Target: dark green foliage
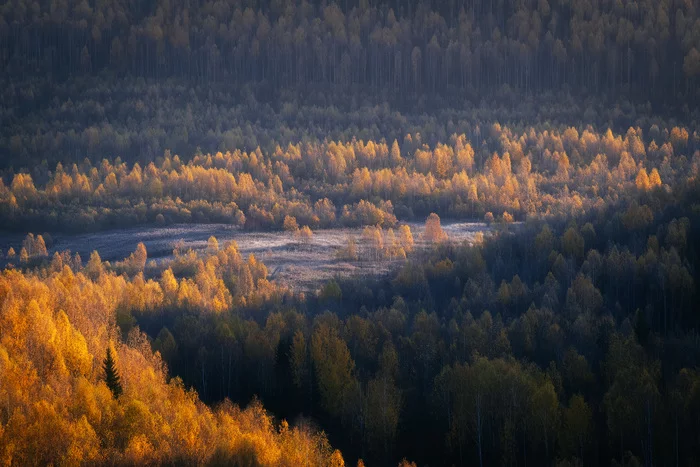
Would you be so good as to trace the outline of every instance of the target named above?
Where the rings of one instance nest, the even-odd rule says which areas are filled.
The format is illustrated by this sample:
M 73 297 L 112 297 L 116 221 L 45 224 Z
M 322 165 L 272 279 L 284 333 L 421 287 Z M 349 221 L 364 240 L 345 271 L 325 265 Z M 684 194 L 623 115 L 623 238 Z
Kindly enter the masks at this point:
M 368 463 L 391 464 L 405 456 L 423 465 L 438 460 L 457 465 L 521 464 L 550 465 L 558 458 L 565 465 L 608 465 L 615 462 L 695 465 L 700 458 L 696 441 L 700 428 L 693 409 L 698 403 L 700 349 L 694 336 L 700 326 L 693 303 L 697 298 L 700 210 L 692 207 L 700 198 L 700 186 L 692 183 L 669 194 L 644 195 L 645 203 L 656 206 L 653 222 L 642 231 L 643 242 L 616 227 L 614 212 L 624 212 L 630 202 L 607 206 L 573 222 L 552 218 L 547 226 L 533 221 L 474 246 L 445 244 L 412 260 L 386 279 L 338 279 L 325 284 L 316 296 L 282 304 L 271 301 L 259 307 L 216 316 L 195 311 L 171 312 L 155 319 L 151 313 L 136 314 L 138 324 L 159 343 L 170 328 L 177 350 L 167 358 L 168 367 L 212 403 L 225 398 L 246 402 L 256 393 L 276 415 L 292 419 L 301 413 L 316 419 L 348 457 L 361 455 Z M 211 383 L 205 395 L 201 372 Z M 563 257 L 561 266 L 547 258 Z M 686 240 L 682 241 L 678 226 L 683 226 Z
M 123 392 L 120 376 L 116 367 L 116 363 L 113 358 L 112 352 L 110 347 L 107 347 L 106 357 L 103 362 L 104 380 L 115 398 L 118 398 Z

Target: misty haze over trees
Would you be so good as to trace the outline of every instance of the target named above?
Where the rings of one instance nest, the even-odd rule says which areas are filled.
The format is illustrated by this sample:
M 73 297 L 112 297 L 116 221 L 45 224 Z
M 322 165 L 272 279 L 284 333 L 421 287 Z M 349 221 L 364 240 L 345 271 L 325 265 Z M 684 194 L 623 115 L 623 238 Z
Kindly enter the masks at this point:
M 700 75 L 700 35 L 698 31 L 697 5 L 690 1 L 577 1 L 537 0 L 510 2 L 495 0 L 463 0 L 410 2 L 400 0 L 383 2 L 357 1 L 325 2 L 250 1 L 140 2 L 136 5 L 126 1 L 34 2 L 12 0 L 1 6 L 2 64 L 12 72 L 49 73 L 57 78 L 78 74 L 106 72 L 154 78 L 180 77 L 200 82 L 263 83 L 271 87 L 337 85 L 388 88 L 395 92 L 417 94 L 440 91 L 480 93 L 506 86 L 518 92 L 539 92 L 563 89 L 602 93 L 626 92 L 650 101 L 697 102 L 697 86 Z
M 0 244 L 0 465 L 401 465 L 691 466 L 700 463 L 700 296 L 700 6 L 694 0 L 432 0 L 286 1 L 282 0 L 150 1 L 113 0 L 0 0 L 0 230 L 12 240 Z M 323 229 L 347 240 L 323 251 L 338 276 L 314 280 L 310 290 L 282 282 L 264 257 L 211 234 L 197 245 L 172 240 L 173 252 L 149 251 L 135 226 L 208 228 L 213 223 L 286 240 L 264 246 L 311 255 Z M 60 235 L 89 233 L 95 238 L 107 231 L 133 232 L 133 253 L 113 261 L 61 250 Z M 447 224 L 486 226 L 462 244 L 450 236 Z
M 65 157 L 99 159 L 118 155 L 128 160 L 152 160 L 166 149 L 189 156 L 200 146 L 204 151 L 274 149 L 274 143 L 296 143 L 307 138 L 399 140 L 406 134 L 420 132 L 428 144 L 445 143 L 451 134 L 465 132 L 464 123 L 542 123 L 546 121 L 626 131 L 629 126 L 648 128 L 652 110 L 661 116 L 696 120 L 700 85 L 700 26 L 696 6 L 690 1 L 464 1 L 445 2 L 343 2 L 338 3 L 227 1 L 179 4 L 175 2 L 39 2 L 9 1 L 0 7 L 0 54 L 3 108 L 0 147 L 9 154 L 1 163 L 21 166 L 21 155 L 65 163 Z M 425 111 L 435 112 L 436 120 L 424 115 Z

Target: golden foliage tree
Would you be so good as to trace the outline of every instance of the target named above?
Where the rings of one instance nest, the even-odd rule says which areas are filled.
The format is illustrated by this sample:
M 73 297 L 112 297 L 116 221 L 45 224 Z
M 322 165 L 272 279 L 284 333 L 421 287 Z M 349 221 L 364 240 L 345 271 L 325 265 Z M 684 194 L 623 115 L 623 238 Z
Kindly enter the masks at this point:
M 440 219 L 438 215 L 434 213 L 431 213 L 426 220 L 424 233 L 424 237 L 427 242 L 436 243 L 441 242 L 447 239 L 447 234 L 443 230 L 440 223 Z

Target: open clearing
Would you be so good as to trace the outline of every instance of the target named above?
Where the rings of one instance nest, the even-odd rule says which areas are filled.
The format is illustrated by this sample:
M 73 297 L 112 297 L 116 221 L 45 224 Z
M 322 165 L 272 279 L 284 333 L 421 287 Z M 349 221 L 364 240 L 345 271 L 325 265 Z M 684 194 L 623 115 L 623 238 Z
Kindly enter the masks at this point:
M 67 250 L 79 253 L 85 262 L 95 249 L 104 260 L 113 262 L 123 259 L 133 252 L 139 242 L 143 242 L 147 249 L 149 258 L 162 265 L 172 258 L 174 248 L 179 243 L 196 251 L 205 250 L 209 236 L 215 236 L 221 244 L 232 240 L 237 242 L 241 254 L 245 256 L 252 253 L 266 264 L 271 279 L 301 290 L 315 289 L 319 283 L 339 275 L 344 276 L 359 274 L 383 274 L 396 265 L 399 261 L 370 259 L 363 241 L 361 228 L 344 228 L 317 230 L 309 242 L 303 243 L 287 232 L 248 232 L 234 226 L 219 224 L 188 224 L 163 227 L 142 227 L 76 235 L 52 234 L 53 244 L 48 253 Z M 453 242 L 473 242 L 479 233 L 487 234 L 491 230 L 486 224 L 478 222 L 443 223 L 443 229 Z M 346 245 L 349 237 L 354 237 L 357 241 L 359 260 L 350 262 L 338 259 L 337 252 Z M 5 253 L 11 246 L 18 252 L 23 239 L 22 235 L 1 233 L 0 245 Z M 410 226 L 417 248 L 425 245 L 422 239 L 424 224 L 406 223 Z

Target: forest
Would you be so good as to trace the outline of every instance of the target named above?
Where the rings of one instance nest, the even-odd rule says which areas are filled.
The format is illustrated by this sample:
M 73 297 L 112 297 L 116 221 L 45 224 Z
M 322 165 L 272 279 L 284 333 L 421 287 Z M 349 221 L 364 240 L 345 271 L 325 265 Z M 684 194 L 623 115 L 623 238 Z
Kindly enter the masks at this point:
M 694 0 L 188 0 L 0 0 L 0 465 L 157 465 L 320 466 L 537 465 L 558 467 L 700 465 L 700 6 Z M 312 278 L 311 286 L 282 281 L 269 250 L 293 251 L 297 258 L 311 255 L 332 233 L 341 245 L 325 245 L 323 261 L 333 273 Z M 91 242 L 117 232 L 131 245 L 116 258 Z M 145 230 L 175 233 L 153 249 Z M 178 238 L 178 228 L 205 228 L 206 237 Z M 70 251 L 64 245 L 69 237 L 90 250 Z M 458 237 L 450 233 L 470 225 L 476 230 Z M 255 252 L 235 240 L 262 244 Z
M 7 0 L 0 7 L 1 63 L 16 73 L 23 71 L 39 75 L 47 71 L 58 77 L 79 73 L 125 73 L 154 78 L 177 76 L 204 82 L 225 80 L 263 82 L 272 87 L 328 85 L 390 87 L 397 92 L 420 93 L 445 88 L 478 92 L 485 88 L 506 86 L 524 92 L 576 87 L 594 92 L 625 92 L 663 95 L 672 100 L 698 97 L 696 86 L 700 73 L 700 39 L 697 4 L 688 0 L 620 0 L 612 1 L 524 0 L 509 2 L 498 0 L 403 1 L 372 2 L 368 0 L 325 2 L 266 0 L 198 0 L 183 4 L 162 0 L 134 3 L 122 0 L 41 1 Z
M 700 384 L 696 291 L 700 213 L 700 185 L 694 175 L 672 189 L 638 187 L 628 199 L 598 204 L 581 215 L 528 221 L 517 231 L 508 228 L 476 245 L 450 243 L 434 213 L 427 221 L 433 248 L 409 255 L 402 267 L 383 279 L 341 278 L 326 283 L 314 294 L 298 293 L 269 281 L 266 266 L 253 256 L 242 258 L 235 243 L 221 244 L 212 236 L 204 252 L 175 251 L 175 260 L 157 276 L 147 266 L 148 253 L 142 244 L 124 262 L 104 263 L 96 251 L 86 262 L 66 251 L 48 258 L 44 237 L 29 235 L 23 244 L 24 258 L 2 274 L 2 386 L 0 444 L 9 463 L 25 463 L 27 452 L 44 462 L 173 462 L 284 464 L 302 458 L 313 464 L 339 465 L 344 456 L 330 448 L 328 438 L 349 458 L 385 465 L 407 457 L 422 465 L 436 459 L 455 464 L 496 464 L 637 465 L 667 461 L 692 466 L 698 459 Z M 118 390 L 101 376 L 104 355 L 113 353 L 119 371 Z M 295 424 L 271 418 L 259 403 Z M 253 402 L 243 411 L 228 400 Z
M 475 218 L 509 222 L 535 217 L 578 215 L 597 205 L 613 202 L 642 190 L 666 189 L 700 172 L 700 131 L 681 127 L 629 128 L 625 134 L 599 133 L 592 128 L 526 129 L 518 130 L 495 123 L 487 127 L 473 126 L 469 134 L 455 134 L 431 147 L 422 142 L 419 132 L 391 142 L 367 140 L 300 142 L 266 153 L 260 150 L 195 155 L 187 162 L 169 152 L 144 166 L 106 159 L 94 165 L 88 160 L 65 167 L 59 162 L 53 170 L 46 164 L 36 166 L 30 171 L 8 173 L 7 184 L 0 179 L 0 219 L 10 228 L 33 231 L 66 230 L 81 231 L 148 223 L 226 222 L 248 229 L 283 229 L 285 218 L 290 217 L 300 226 L 317 227 L 372 225 L 395 227 L 398 218 L 405 220 L 423 219 L 432 212 L 451 218 Z
M 0 167 L 25 168 L 27 157 L 50 164 L 120 156 L 131 163 L 155 160 L 167 149 L 189 158 L 200 147 L 204 153 L 262 149 L 267 152 L 306 140 L 401 140 L 406 134 L 420 132 L 427 144 L 446 143 L 451 134 L 466 132 L 465 125 L 552 123 L 626 132 L 629 126 L 647 128 L 660 119 L 697 122 L 700 82 L 700 10 L 693 0 L 531 0 L 367 1 L 199 0 L 182 3 L 160 0 L 133 2 L 121 0 L 5 0 L 0 5 L 0 119 L 0 148 L 4 153 Z

